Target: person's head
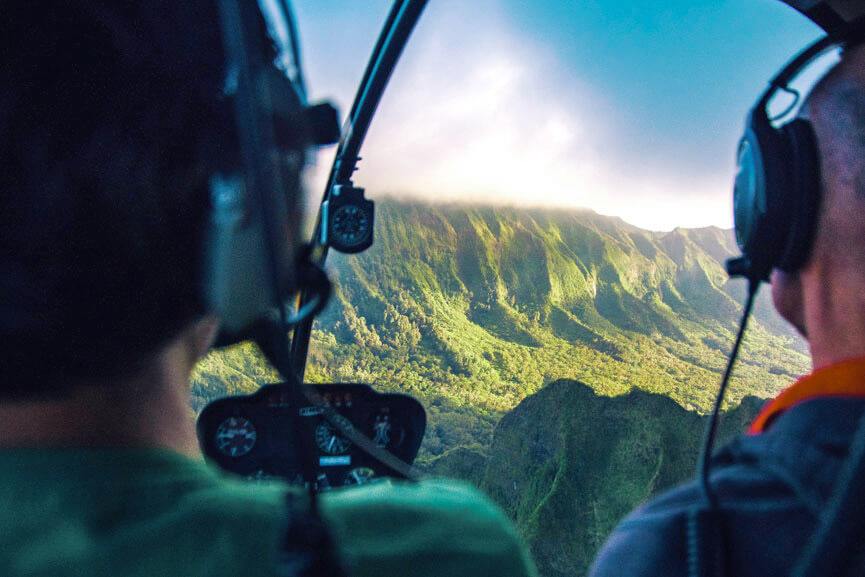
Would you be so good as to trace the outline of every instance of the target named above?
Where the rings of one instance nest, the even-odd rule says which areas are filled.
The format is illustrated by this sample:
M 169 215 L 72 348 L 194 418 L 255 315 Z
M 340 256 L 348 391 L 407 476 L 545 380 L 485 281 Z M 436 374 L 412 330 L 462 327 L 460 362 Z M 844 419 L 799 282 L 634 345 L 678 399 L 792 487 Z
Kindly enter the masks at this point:
M 776 270 L 772 279 L 774 303 L 780 314 L 808 338 L 816 367 L 854 356 L 865 355 L 865 46 L 858 46 L 847 51 L 839 63 L 812 90 L 802 114 L 810 119 L 816 133 L 821 169 L 821 205 L 813 247 L 807 263 L 797 274 L 786 274 Z
M 206 312 L 202 296 L 203 243 L 208 213 L 208 180 L 215 171 L 235 166 L 239 162 L 232 107 L 223 97 L 225 64 L 216 2 L 207 0 L 87 1 L 64 3 L 18 0 L 4 3 L 0 20 L 0 288 L 0 403 L 13 399 L 54 398 L 80 383 L 107 385 L 144 370 L 167 344 L 194 325 Z

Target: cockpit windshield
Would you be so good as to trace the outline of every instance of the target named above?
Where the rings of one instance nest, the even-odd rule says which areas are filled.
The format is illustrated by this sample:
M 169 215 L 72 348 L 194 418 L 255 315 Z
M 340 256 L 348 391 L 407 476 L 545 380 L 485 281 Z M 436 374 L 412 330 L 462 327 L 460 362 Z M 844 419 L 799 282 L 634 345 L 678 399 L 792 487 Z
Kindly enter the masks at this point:
M 306 369 L 307 383 L 367 383 L 380 392 L 408 393 L 420 401 L 427 413 L 427 429 L 415 466 L 427 474 L 462 478 L 479 486 L 503 507 L 528 539 L 542 575 L 582 574 L 614 525 L 639 502 L 693 475 L 703 422 L 715 396 L 735 334 L 746 285 L 727 277 L 723 261 L 736 254 L 731 201 L 736 146 L 752 96 L 790 54 L 820 35 L 814 25 L 782 4 L 747 0 L 649 3 L 641 1 L 544 2 L 431 0 L 406 50 L 371 128 L 354 180 L 376 204 L 374 244 L 362 254 L 331 253 L 326 265 L 335 287 L 331 304 L 314 323 Z M 295 0 L 303 38 L 309 98 L 330 96 L 347 112 L 390 2 L 331 3 Z M 810 368 L 804 342 L 780 320 L 763 292 L 730 387 L 722 432 L 742 431 L 765 400 Z M 222 394 L 248 393 L 276 379 L 250 345 L 208 356 L 199 368 L 194 385 L 195 408 Z M 309 218 L 314 221 L 334 152 L 322 152 L 310 176 Z M 800 81 L 812 84 L 820 68 Z M 773 103 L 781 113 L 792 102 Z

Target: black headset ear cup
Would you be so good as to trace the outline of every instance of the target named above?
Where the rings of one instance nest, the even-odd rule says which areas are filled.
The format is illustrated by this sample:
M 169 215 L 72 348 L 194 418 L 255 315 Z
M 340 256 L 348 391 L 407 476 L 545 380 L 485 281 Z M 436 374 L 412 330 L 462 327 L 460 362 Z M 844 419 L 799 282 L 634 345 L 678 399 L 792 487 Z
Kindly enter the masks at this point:
M 787 174 L 785 191 L 780 191 L 783 195 L 782 202 L 785 207 L 783 213 L 787 221 L 783 224 L 785 240 L 776 267 L 788 272 L 796 272 L 807 260 L 810 253 L 819 212 L 821 193 L 819 153 L 815 133 L 810 122 L 803 118 L 796 118 L 779 129 L 782 137 L 786 144 L 787 153 L 784 163 Z
M 767 280 L 786 244 L 785 234 L 787 221 L 784 197 L 788 175 L 786 164 L 788 153 L 783 134 L 773 126 L 762 109 L 754 109 L 749 117 L 745 133 L 740 143 L 738 155 L 738 171 L 734 196 L 736 237 L 747 263 L 741 274 L 757 280 Z
M 737 238 L 749 265 L 746 275 L 765 281 L 774 267 L 793 273 L 806 262 L 809 255 L 820 203 L 820 176 L 818 151 L 813 127 L 806 119 L 798 118 L 778 128 L 774 127 L 763 111 L 759 109 L 752 112 L 747 130 L 740 146 L 740 173 L 737 177 L 736 204 L 736 224 Z M 750 151 L 743 157 L 743 150 Z

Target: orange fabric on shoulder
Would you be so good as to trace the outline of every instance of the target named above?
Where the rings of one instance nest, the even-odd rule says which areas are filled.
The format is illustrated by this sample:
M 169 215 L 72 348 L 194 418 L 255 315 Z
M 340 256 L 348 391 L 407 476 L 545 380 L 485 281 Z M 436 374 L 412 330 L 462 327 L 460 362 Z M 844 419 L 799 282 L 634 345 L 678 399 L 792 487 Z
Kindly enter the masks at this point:
M 749 427 L 748 435 L 756 435 L 765 431 L 772 421 L 780 414 L 796 405 L 809 400 L 826 397 L 865 397 L 865 357 L 842 362 L 819 369 L 801 378 L 792 385 L 783 391 L 764 408 Z

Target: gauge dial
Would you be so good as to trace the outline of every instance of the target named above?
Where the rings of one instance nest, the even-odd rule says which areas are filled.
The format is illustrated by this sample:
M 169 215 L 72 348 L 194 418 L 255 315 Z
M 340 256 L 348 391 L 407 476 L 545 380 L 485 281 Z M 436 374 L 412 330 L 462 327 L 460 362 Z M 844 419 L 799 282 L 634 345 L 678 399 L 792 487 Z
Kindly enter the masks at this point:
M 316 445 L 324 452 L 330 454 L 338 454 L 345 453 L 350 446 L 350 442 L 336 432 L 330 424 L 326 422 L 322 422 L 316 427 L 315 434 Z
M 354 204 L 347 204 L 338 208 L 333 215 L 331 234 L 342 244 L 346 246 L 354 246 L 362 244 L 367 238 L 370 232 L 370 220 L 365 210 Z
M 372 425 L 372 433 L 371 437 L 374 443 L 382 448 L 395 448 L 401 445 L 405 436 L 405 432 L 400 426 L 395 426 L 389 414 L 383 412 L 375 416 Z
M 365 484 L 373 480 L 375 473 L 373 469 L 366 467 L 357 467 L 347 473 L 344 479 L 344 485 L 360 485 Z
M 242 417 L 230 417 L 222 422 L 216 430 L 215 438 L 216 446 L 220 452 L 230 457 L 236 458 L 241 457 L 249 453 L 253 448 L 257 439 L 257 432 L 251 421 Z
M 373 440 L 379 447 L 384 448 L 390 444 L 392 430 L 392 426 L 388 415 L 378 415 L 373 425 Z

